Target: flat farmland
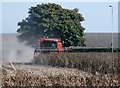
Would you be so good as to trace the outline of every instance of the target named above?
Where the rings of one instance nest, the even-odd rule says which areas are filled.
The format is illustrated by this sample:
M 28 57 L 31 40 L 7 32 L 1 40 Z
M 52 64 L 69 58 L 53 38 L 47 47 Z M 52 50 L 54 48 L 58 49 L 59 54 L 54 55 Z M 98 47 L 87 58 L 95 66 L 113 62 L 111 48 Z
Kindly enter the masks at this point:
M 120 76 L 119 69 L 120 71 L 119 64 L 119 53 L 63 53 L 59 54 L 51 54 L 41 55 L 41 58 L 37 58 L 41 61 L 38 65 L 36 64 L 31 63 L 27 64 L 26 63 L 18 64 L 14 62 L 14 68 L 9 64 L 3 64 L 3 66 L 0 70 L 2 71 L 2 77 L 1 75 L 2 82 L 2 86 L 10 87 L 15 86 L 58 86 L 101 86 L 120 86 L 119 78 Z

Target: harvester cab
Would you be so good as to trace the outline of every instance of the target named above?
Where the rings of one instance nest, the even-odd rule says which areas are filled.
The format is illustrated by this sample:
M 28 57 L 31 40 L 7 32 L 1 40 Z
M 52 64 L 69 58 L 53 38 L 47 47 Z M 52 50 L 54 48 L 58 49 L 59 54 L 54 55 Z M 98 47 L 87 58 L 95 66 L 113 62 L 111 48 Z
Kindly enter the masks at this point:
M 64 51 L 63 47 L 62 46 L 61 39 L 59 38 L 40 38 L 38 41 L 38 46 L 35 50 L 34 52 L 34 56 L 37 56 L 41 54 L 42 53 L 59 53 Z

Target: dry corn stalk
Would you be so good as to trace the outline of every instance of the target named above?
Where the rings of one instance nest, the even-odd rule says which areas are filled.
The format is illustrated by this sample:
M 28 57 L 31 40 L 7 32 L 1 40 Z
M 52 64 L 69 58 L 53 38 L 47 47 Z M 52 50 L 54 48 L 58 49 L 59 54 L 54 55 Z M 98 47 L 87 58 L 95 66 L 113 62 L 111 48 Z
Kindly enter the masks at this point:
M 34 65 L 36 66 L 26 65 L 15 65 L 16 69 L 16 73 L 12 72 L 14 70 L 7 70 L 8 74 L 5 76 L 3 76 L 2 81 L 2 85 L 5 86 L 118 86 L 120 85 L 118 81 L 118 75 L 116 74 L 97 75 L 93 75 L 89 73 L 84 72 L 80 70 L 67 68 L 55 68 L 42 66 L 38 66 Z

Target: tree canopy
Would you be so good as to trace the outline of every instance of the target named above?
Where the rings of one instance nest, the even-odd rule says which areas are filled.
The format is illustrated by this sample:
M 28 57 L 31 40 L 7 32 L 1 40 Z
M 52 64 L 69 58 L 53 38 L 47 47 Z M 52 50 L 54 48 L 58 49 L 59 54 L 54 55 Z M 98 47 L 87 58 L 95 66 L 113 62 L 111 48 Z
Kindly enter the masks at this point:
M 72 9 L 66 9 L 61 7 L 60 5 L 52 3 L 42 3 L 44 4 L 39 4 L 34 7 L 29 8 L 28 14 L 29 14 L 27 18 L 23 19 L 22 22 L 18 22 L 18 26 L 20 26 L 18 30 L 16 31 L 19 33 L 18 38 L 22 41 L 27 41 L 27 44 L 33 45 L 38 39 L 38 38 L 47 37 L 45 36 L 52 38 L 61 38 L 62 42 L 65 47 L 72 46 L 84 46 L 85 44 L 84 32 L 85 28 L 83 27 L 82 26 L 80 22 L 84 21 L 84 17 L 77 11 L 80 11 L 76 8 L 71 10 Z

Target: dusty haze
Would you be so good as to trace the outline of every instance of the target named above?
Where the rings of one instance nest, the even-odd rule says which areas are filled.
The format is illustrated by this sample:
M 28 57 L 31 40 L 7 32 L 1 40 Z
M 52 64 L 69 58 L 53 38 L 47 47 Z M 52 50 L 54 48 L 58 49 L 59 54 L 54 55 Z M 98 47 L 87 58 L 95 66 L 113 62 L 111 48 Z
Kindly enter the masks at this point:
M 0 60 L 18 62 L 29 62 L 33 60 L 33 55 L 34 49 L 30 47 L 25 45 L 25 41 L 24 43 L 20 43 L 17 38 L 16 36 L 18 35 L 15 33 L 6 33 L 8 34 L 3 34 L 1 35 L 0 33 L 0 41 L 3 41 L 1 42 L 0 43 Z M 85 33 L 85 35 L 87 47 L 111 47 L 111 33 Z M 114 47 L 118 47 L 118 35 L 116 32 L 114 35 Z
M 0 40 L 1 41 L 3 42 L 1 43 L 0 44 L 2 44 L 2 49 L 0 49 L 0 52 L 2 52 L 2 55 L 1 56 L 3 61 L 7 61 L 18 62 L 29 62 L 33 59 L 33 55 L 34 49 L 30 47 L 25 45 L 25 41 L 24 43 L 20 43 L 17 38 L 17 36 L 16 38 L 17 34 L 2 34 L 2 38 L 0 38 L 1 39 L 3 40 Z

